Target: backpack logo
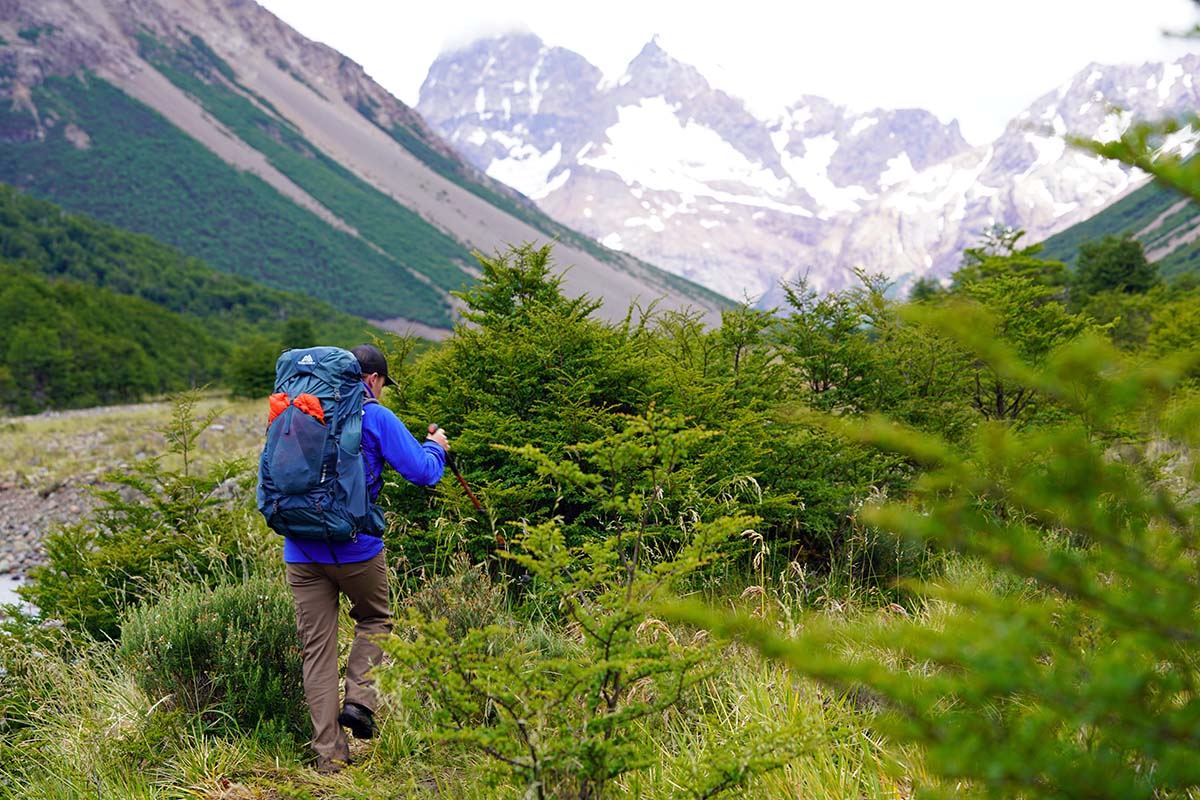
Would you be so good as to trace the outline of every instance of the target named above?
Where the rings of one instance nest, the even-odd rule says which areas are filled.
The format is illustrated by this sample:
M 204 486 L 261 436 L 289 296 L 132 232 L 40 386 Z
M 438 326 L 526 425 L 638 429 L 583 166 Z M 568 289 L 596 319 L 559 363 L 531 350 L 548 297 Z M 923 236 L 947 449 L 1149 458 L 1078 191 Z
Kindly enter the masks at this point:
M 299 366 L 300 365 L 310 366 L 316 363 L 310 354 L 305 354 L 298 362 Z

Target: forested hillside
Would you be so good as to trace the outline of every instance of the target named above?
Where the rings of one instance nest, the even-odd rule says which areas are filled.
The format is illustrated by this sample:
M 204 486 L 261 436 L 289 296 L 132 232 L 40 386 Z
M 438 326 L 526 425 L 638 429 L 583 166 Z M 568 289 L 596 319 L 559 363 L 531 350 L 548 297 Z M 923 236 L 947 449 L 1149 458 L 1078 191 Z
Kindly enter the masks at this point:
M 150 235 L 226 272 L 278 289 L 300 291 L 365 319 L 404 316 L 435 326 L 449 326 L 449 309 L 444 299 L 380 246 L 402 249 L 408 261 L 441 265 L 442 284 L 458 289 L 467 277 L 452 264 L 467 262 L 467 250 L 316 155 L 286 124 L 243 98 L 207 88 L 215 113 L 256 134 L 273 155 L 320 191 L 325 188 L 350 220 L 386 232 L 390 238 L 377 243 L 332 226 L 280 195 L 260 178 L 234 168 L 152 110 L 96 76 L 50 80 L 35 89 L 32 97 L 42 114 L 52 114 L 87 132 L 87 142 L 72 141 L 63 125 L 42 139 L 35 136 L 0 147 L 0 180 L 122 228 Z M 0 109 L 0 126 L 9 131 L 34 131 L 37 122 L 28 111 Z M 241 124 L 237 114 L 251 115 L 257 113 Z
M 251 347 L 263 350 L 255 368 L 267 368 L 287 337 L 296 335 L 353 346 L 371 335 L 367 323 L 302 294 L 274 290 L 222 272 L 146 236 L 130 233 L 27 196 L 10 187 L 0 185 L 0 258 L 5 278 L 0 288 L 7 336 L 0 353 L 0 405 L 24 412 L 50 407 L 73 407 L 132 400 L 158 393 L 211 383 L 233 381 L 237 349 Z

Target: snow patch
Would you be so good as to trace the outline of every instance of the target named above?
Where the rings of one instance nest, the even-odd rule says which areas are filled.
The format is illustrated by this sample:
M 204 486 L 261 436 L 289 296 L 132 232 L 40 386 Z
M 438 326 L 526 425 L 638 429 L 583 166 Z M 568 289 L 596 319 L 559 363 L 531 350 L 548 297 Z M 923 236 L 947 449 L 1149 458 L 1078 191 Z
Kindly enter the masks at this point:
M 1161 154 L 1186 158 L 1192 154 L 1200 137 L 1200 132 L 1191 127 L 1183 127 L 1182 129 L 1166 136 L 1159 150 Z
M 994 147 L 989 147 L 976 165 L 959 167 L 947 162 L 940 163 L 918 173 L 901 187 L 886 196 L 885 205 L 903 214 L 926 213 L 937 214 L 945 219 L 940 220 L 943 225 L 945 220 L 958 221 L 965 218 L 967 198 L 994 195 L 997 191 L 981 184 L 979 179 L 994 155 Z
M 487 132 L 480 128 L 475 128 L 466 139 L 468 143 L 475 146 L 481 146 L 487 142 L 488 138 Z
M 832 212 L 858 212 L 861 208 L 860 203 L 873 197 L 867 190 L 860 186 L 838 187 L 828 176 L 828 167 L 839 145 L 835 134 L 831 132 L 820 136 L 804 139 L 804 155 L 799 157 L 785 153 L 780 154 L 783 166 L 796 184 L 807 192 L 819 206 L 818 218 L 827 219 Z
M 531 196 L 532 199 L 540 199 L 556 191 L 567 183 L 571 174 L 571 169 L 564 169 L 553 177 L 545 186 L 544 190 L 537 196 Z
M 1022 174 L 1026 176 L 1039 167 L 1055 163 L 1062 158 L 1066 148 L 1066 140 L 1058 136 L 1042 136 L 1035 133 L 1026 133 L 1024 137 L 1026 141 L 1033 146 L 1036 152 L 1035 162 Z
M 917 174 L 907 153 L 903 152 L 888 160 L 886 169 L 880 174 L 879 181 L 881 188 L 885 189 L 907 180 Z
M 878 123 L 878 119 L 874 117 L 865 117 L 859 119 L 854 123 L 849 132 L 850 137 L 856 136 Z
M 511 147 L 506 158 L 493 160 L 485 171 L 490 176 L 514 188 L 534 200 L 542 199 L 565 183 L 570 174 L 570 170 L 563 170 L 551 180 L 550 176 L 561 161 L 561 144 L 557 143 L 548 152 L 542 153 L 531 145 L 521 144 Z
M 619 251 L 623 250 L 623 246 L 620 234 L 614 232 L 609 234 L 600 240 L 602 244 L 610 249 Z
M 1184 74 L 1184 69 L 1181 63 L 1169 63 L 1164 66 L 1162 79 L 1158 87 L 1159 99 L 1165 102 L 1169 99 L 1171 90 L 1177 79 L 1181 78 Z
M 476 113 L 482 115 L 486 109 L 486 94 L 484 89 L 481 85 L 477 91 L 474 104 Z
M 1120 139 L 1132 122 L 1132 114 L 1123 110 L 1117 109 L 1108 113 L 1095 134 L 1095 139 L 1100 142 L 1111 142 Z
M 759 162 L 753 161 L 710 128 L 690 119 L 684 122 L 676 115 L 675 107 L 660 96 L 642 99 L 638 105 L 618 107 L 618 122 L 606 131 L 607 143 L 599 152 L 578 161 L 582 165 L 615 173 L 629 186 L 639 185 L 651 190 L 707 197 L 734 204 L 780 209 L 793 214 L 812 215 L 808 210 L 772 199 L 784 197 L 791 188 L 789 180 L 777 176 Z M 749 193 L 712 189 L 709 184 L 743 185 Z
M 648 217 L 635 217 L 626 219 L 623 224 L 628 228 L 639 227 L 644 226 L 657 233 L 662 233 L 665 229 L 665 225 L 659 217 L 652 215 Z
M 508 150 L 512 150 L 520 147 L 524 144 L 522 140 L 503 131 L 497 130 L 492 132 L 491 138 Z
M 530 90 L 529 110 L 531 114 L 538 114 L 543 97 L 538 81 L 543 59 L 540 57 L 531 70 L 529 78 Z
M 700 219 L 699 224 L 706 229 L 710 229 L 722 226 L 724 223 L 717 220 L 707 219 Z M 762 213 L 763 212 L 756 212 L 755 216 Z

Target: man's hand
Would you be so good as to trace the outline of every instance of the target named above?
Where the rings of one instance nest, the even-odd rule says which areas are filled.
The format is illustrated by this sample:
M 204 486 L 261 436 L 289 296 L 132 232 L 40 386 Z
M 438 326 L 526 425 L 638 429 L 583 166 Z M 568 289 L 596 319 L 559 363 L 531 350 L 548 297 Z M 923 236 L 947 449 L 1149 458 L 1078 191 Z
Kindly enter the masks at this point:
M 445 452 L 449 452 L 450 448 L 445 430 L 441 428 L 435 423 L 431 423 L 428 427 L 429 432 L 427 439 L 431 440 L 438 444 Z

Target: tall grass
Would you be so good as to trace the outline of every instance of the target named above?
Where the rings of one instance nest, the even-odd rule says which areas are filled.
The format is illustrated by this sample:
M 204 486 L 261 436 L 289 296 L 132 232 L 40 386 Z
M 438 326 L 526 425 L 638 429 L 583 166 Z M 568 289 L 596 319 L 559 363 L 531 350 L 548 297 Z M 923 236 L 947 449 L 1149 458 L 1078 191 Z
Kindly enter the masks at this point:
M 523 797 L 526 786 L 497 781 L 493 766 L 479 755 L 433 740 L 430 719 L 406 706 L 380 709 L 380 736 L 366 743 L 351 739 L 354 767 L 337 776 L 319 776 L 309 767 L 311 757 L 303 743 L 290 743 L 269 730 L 219 735 L 203 715 L 186 713 L 168 698 L 143 693 L 108 644 L 90 642 L 38 654 L 38 671 L 21 678 L 32 705 L 24 718 L 0 724 L 0 799 L 80 798 L 245 797 L 370 798 L 430 796 L 468 800 Z M 719 668 L 700 683 L 679 708 L 641 722 L 638 737 L 651 765 L 630 773 L 611 787 L 615 796 L 655 798 L 704 797 L 695 787 L 720 785 L 719 775 L 728 775 L 733 791 L 720 795 L 771 798 L 908 798 L 913 774 L 922 774 L 918 755 L 889 747 L 873 730 L 871 702 L 831 693 L 736 644 L 724 649 Z M 576 646 L 572 633 L 541 619 L 526 622 L 523 634 L 543 648 L 566 653 Z M 888 616 L 866 607 L 843 612 L 848 622 L 872 615 L 887 625 Z M 341 640 L 348 646 L 353 624 L 343 612 Z M 768 603 L 778 609 L 792 600 L 772 590 Z M 448 610 L 466 619 L 479 613 L 479 600 L 473 607 Z M 793 625 L 788 614 L 774 614 L 781 628 Z M 937 608 L 920 610 L 936 625 Z M 453 602 L 453 594 L 438 592 L 440 602 Z M 668 635 L 689 636 L 696 632 L 677 630 Z

